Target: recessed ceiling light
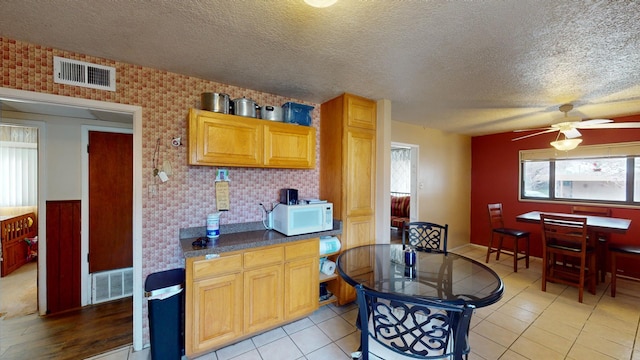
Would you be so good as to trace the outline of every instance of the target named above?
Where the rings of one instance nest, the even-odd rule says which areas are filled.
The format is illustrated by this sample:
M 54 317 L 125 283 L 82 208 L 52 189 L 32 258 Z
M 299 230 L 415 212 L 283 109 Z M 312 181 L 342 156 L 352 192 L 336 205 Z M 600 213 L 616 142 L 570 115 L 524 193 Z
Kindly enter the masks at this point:
M 304 0 L 308 5 L 319 8 L 329 7 L 337 2 L 337 0 Z

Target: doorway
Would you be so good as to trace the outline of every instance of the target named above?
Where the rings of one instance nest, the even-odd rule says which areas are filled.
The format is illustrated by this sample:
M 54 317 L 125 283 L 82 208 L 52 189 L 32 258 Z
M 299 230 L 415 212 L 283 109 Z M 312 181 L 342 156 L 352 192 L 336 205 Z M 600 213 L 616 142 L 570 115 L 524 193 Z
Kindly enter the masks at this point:
M 136 106 L 83 99 L 26 91 L 10 89 L 0 87 L 0 101 L 17 102 L 22 103 L 28 106 L 47 107 L 57 110 L 61 107 L 72 110 L 126 115 L 132 120 L 133 136 L 133 255 L 133 287 L 140 290 L 143 286 L 142 273 L 142 157 L 142 107 Z M 133 343 L 135 351 L 142 350 L 142 292 L 134 290 L 133 299 Z M 42 280 L 39 284 L 38 302 L 41 315 L 47 306 L 46 301 L 47 283 L 41 279 L 46 279 L 46 239 L 42 239 L 38 264 L 38 278 Z M 44 165 L 43 155 L 39 155 L 39 175 L 41 179 L 38 189 L 39 198 L 38 208 L 45 209 L 45 202 L 48 197 L 48 189 L 45 183 L 50 175 L 53 180 L 57 171 Z M 46 216 L 40 216 L 38 220 L 39 234 L 46 233 Z
M 9 119 L 0 117 L 0 168 L 3 172 L 0 178 L 0 217 L 3 229 L 1 269 L 0 276 L 0 318 L 7 319 L 19 317 L 38 312 L 37 287 L 38 282 L 37 275 L 38 239 L 37 227 L 38 209 L 38 137 L 40 124 L 33 122 L 19 124 Z M 23 229 L 23 225 L 29 226 Z M 6 227 L 7 233 L 3 232 Z
M 390 172 L 390 188 L 391 196 L 410 196 L 410 203 L 408 216 L 411 221 L 418 221 L 418 191 L 420 187 L 418 181 L 418 154 L 419 146 L 412 144 L 391 142 Z

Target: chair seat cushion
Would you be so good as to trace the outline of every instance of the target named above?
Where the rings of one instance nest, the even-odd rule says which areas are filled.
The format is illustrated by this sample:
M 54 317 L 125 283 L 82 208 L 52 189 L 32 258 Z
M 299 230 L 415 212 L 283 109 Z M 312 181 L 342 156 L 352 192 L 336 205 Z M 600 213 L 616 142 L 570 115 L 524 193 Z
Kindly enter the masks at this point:
M 497 228 L 493 229 L 494 232 L 510 236 L 519 237 L 525 237 L 529 236 L 529 232 L 521 230 L 509 228 Z
M 636 245 L 620 244 L 610 244 L 609 249 L 611 251 L 634 254 L 640 255 L 640 246 Z

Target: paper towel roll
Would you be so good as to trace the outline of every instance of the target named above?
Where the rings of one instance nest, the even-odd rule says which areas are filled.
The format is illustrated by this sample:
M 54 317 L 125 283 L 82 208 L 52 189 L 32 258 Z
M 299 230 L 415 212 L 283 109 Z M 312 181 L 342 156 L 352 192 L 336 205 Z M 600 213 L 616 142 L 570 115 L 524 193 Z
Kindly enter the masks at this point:
M 320 240 L 320 255 L 322 255 L 337 252 L 340 250 L 341 246 L 340 240 L 336 237 L 333 236 L 329 237 L 322 237 Z
M 321 272 L 324 274 L 329 276 L 334 274 L 336 266 L 335 262 L 328 260 L 326 260 L 322 265 Z

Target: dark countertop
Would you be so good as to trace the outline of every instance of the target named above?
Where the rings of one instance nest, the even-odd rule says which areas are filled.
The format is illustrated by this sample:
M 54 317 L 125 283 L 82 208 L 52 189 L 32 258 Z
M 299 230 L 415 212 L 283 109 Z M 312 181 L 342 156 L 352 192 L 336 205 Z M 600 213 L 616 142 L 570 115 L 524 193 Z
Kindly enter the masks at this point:
M 181 229 L 180 234 L 180 244 L 185 258 L 203 256 L 209 254 L 217 254 L 234 251 L 254 248 L 325 236 L 341 235 L 342 231 L 342 221 L 334 221 L 334 225 L 332 230 L 292 236 L 287 236 L 276 231 L 263 229 L 255 230 L 255 227 L 248 227 L 246 231 L 230 232 L 225 232 L 225 230 L 234 231 L 230 228 L 226 229 L 221 225 L 221 234 L 219 238 L 214 241 L 210 241 L 206 247 L 194 248 L 192 242 L 206 233 L 206 228 L 199 228 Z

